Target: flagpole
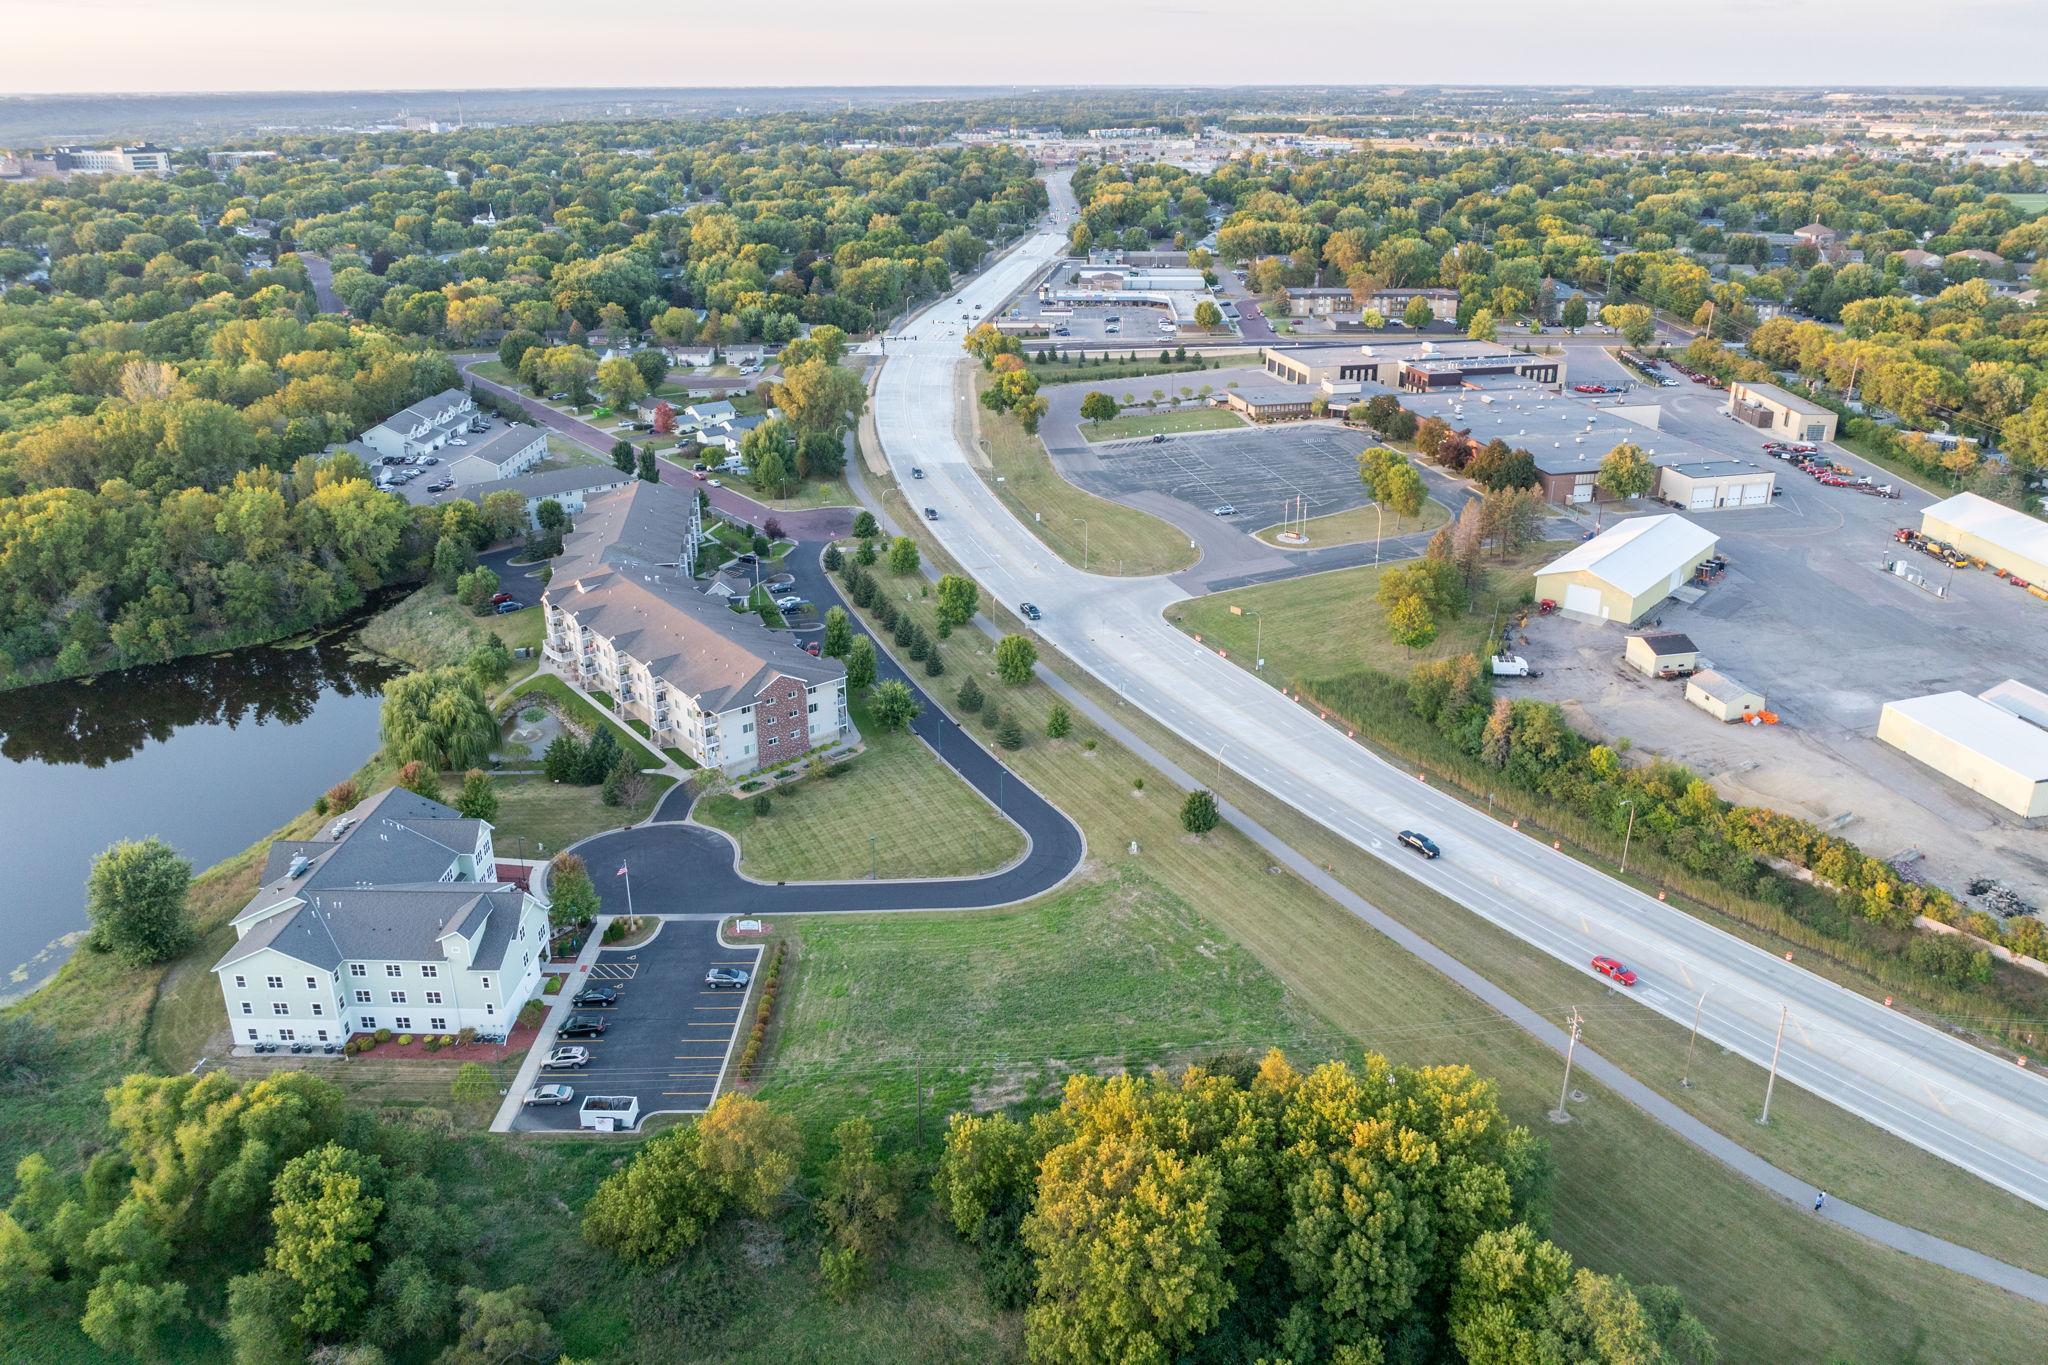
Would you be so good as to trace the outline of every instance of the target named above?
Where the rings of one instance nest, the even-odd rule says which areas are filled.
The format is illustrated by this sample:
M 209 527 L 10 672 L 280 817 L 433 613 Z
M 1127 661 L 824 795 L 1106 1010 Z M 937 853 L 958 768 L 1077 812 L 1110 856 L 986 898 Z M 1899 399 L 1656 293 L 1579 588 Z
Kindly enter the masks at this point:
M 625 875 L 626 891 L 628 906 L 628 919 L 634 918 L 632 904 L 631 883 L 629 865 L 622 865 L 622 870 Z

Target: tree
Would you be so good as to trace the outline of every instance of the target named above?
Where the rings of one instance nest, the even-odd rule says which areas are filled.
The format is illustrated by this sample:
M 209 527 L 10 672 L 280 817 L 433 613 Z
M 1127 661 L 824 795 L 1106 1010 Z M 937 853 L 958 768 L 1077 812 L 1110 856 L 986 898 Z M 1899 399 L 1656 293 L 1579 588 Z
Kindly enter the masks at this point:
M 1504 558 L 1526 546 L 1533 538 L 1543 513 L 1543 499 L 1537 491 L 1529 488 L 1504 488 L 1487 493 L 1481 503 L 1481 514 L 1487 535 Z
M 938 580 L 936 598 L 936 619 L 942 630 L 963 626 L 971 620 L 978 610 L 979 594 L 978 585 L 971 579 L 957 574 L 945 574 Z
M 510 650 L 503 638 L 495 633 L 489 633 L 467 656 L 462 667 L 486 687 L 502 682 L 508 674 L 512 661 Z
M 1534 1360 L 1624 1364 L 1665 1360 L 1640 1303 L 1624 1280 L 1573 1268 L 1570 1256 L 1522 1224 L 1481 1234 L 1459 1262 L 1448 1318 L 1451 1338 L 1469 1365 L 1511 1365 Z
M 381 711 L 381 737 L 391 757 L 401 762 L 418 760 L 437 770 L 477 768 L 486 763 L 498 740 L 498 727 L 475 677 L 458 668 L 441 668 L 403 675 L 387 685 Z
M 154 835 L 142 841 L 118 841 L 95 858 L 87 880 L 88 914 L 92 924 L 91 944 L 132 966 L 164 961 L 180 952 L 192 937 L 185 904 L 191 878 L 191 864 Z
M 821 359 L 809 359 L 784 369 L 782 382 L 775 389 L 775 406 L 802 432 L 836 436 L 852 425 L 865 408 L 866 389 L 857 373 Z
M 1386 614 L 1389 630 L 1394 639 L 1409 649 L 1423 648 L 1435 640 L 1439 628 L 1429 603 L 1418 595 L 1411 594 L 1398 599 Z
M 474 614 L 483 615 L 492 609 L 492 599 L 499 590 L 500 582 L 497 574 L 488 567 L 479 566 L 458 577 L 455 594 L 458 601 L 471 609 Z
M 1487 308 L 1480 308 L 1472 315 L 1466 332 L 1470 340 L 1492 342 L 1497 339 L 1498 328 L 1494 312 Z
M 1575 292 L 1565 302 L 1562 309 L 1562 323 L 1570 331 L 1575 333 L 1587 324 L 1589 311 L 1585 296 Z
M 897 679 L 889 679 L 876 684 L 871 691 L 868 702 L 869 715 L 884 733 L 894 733 L 906 729 L 921 710 L 921 704 L 905 682 Z
M 1065 738 L 1072 730 L 1072 717 L 1064 705 L 1055 704 L 1048 715 L 1045 729 L 1047 737 L 1051 739 Z
M 403 763 L 394 776 L 394 785 L 431 801 L 441 801 L 442 793 L 437 770 L 418 759 Z
M 865 1263 L 878 1259 L 902 1209 L 902 1197 L 892 1171 L 877 1155 L 874 1131 L 866 1118 L 856 1117 L 842 1121 L 833 1131 L 834 1150 L 822 1174 L 815 1210 L 838 1245 L 858 1253 Z
M 821 649 L 824 656 L 832 658 L 844 658 L 850 650 L 853 637 L 849 615 L 843 607 L 836 605 L 828 608 L 825 616 Z
M 1640 447 L 1630 442 L 1622 442 L 1613 447 L 1602 459 L 1596 482 L 1602 490 L 1617 498 L 1632 498 L 1648 493 L 1656 481 L 1656 470 Z
M 570 518 L 560 502 L 552 498 L 547 498 L 538 503 L 535 510 L 535 520 L 540 529 L 549 535 L 559 537 L 570 528 Z
M 1223 317 L 1219 307 L 1212 301 L 1205 299 L 1196 305 L 1194 321 L 1197 326 L 1212 332 L 1220 328 L 1223 323 Z
M 852 534 L 856 539 L 868 540 L 878 536 L 878 525 L 871 511 L 864 509 L 857 513 L 852 526 Z
M 1000 747 L 1012 751 L 1021 749 L 1025 741 L 1025 735 L 1020 723 L 1013 714 L 1004 714 L 995 728 L 995 737 Z
M 873 642 L 864 634 L 854 638 L 845 658 L 845 685 L 848 691 L 856 693 L 871 686 L 875 682 L 876 658 Z
M 1410 298 L 1404 309 L 1403 320 L 1411 329 L 1424 330 L 1434 319 L 1434 310 L 1428 299 L 1420 294 Z
M 1648 345 L 1655 335 L 1655 316 L 1649 308 L 1639 304 L 1607 304 L 1600 311 L 1601 322 L 1616 329 L 1631 346 L 1640 347 Z
M 1198 789 L 1187 794 L 1180 809 L 1180 821 L 1187 831 L 1198 836 L 1212 831 L 1220 822 L 1220 815 L 1214 795 L 1210 791 Z
M 621 355 L 600 362 L 595 372 L 598 390 L 612 408 L 619 411 L 628 408 L 647 392 L 647 382 L 630 359 Z
M 655 448 L 650 444 L 641 451 L 638 462 L 638 479 L 650 483 L 660 483 L 660 472 Z
M 898 536 L 892 541 L 888 555 L 888 566 L 892 573 L 901 576 L 917 572 L 920 561 L 920 553 L 916 542 L 907 536 Z
M 1030 681 L 1037 661 L 1037 650 L 1026 636 L 1011 634 L 1003 637 L 997 644 L 994 654 L 997 673 L 1002 680 L 1012 686 L 1020 686 Z
M 478 1062 L 467 1062 L 460 1067 L 450 1086 L 451 1099 L 458 1105 L 467 1109 L 480 1110 L 496 1098 L 498 1086 L 488 1067 Z
M 1419 513 L 1427 498 L 1427 486 L 1418 470 L 1405 459 L 1388 470 L 1379 489 L 1380 500 L 1402 517 L 1412 517 Z
M 1092 390 L 1083 396 L 1080 408 L 1080 414 L 1083 419 L 1099 424 L 1114 419 L 1121 410 L 1115 399 L 1108 394 L 1097 390 Z
M 620 472 L 630 474 L 635 470 L 635 451 L 630 441 L 623 439 L 618 439 L 611 448 L 611 456 L 614 467 Z
M 294 1158 L 284 1166 L 275 1184 L 271 1218 L 275 1233 L 265 1263 L 292 1282 L 300 1299 L 293 1320 L 307 1332 L 318 1335 L 336 1331 L 369 1294 L 366 1265 L 372 1257 L 371 1236 L 384 1205 L 382 1165 L 376 1157 L 331 1142 Z
M 549 913 L 550 923 L 557 928 L 592 923 L 601 910 L 601 902 L 583 859 L 574 853 L 559 852 L 550 861 L 547 886 L 550 902 Z
M 963 681 L 956 698 L 956 705 L 962 713 L 971 715 L 981 711 L 985 698 L 975 679 L 971 676 Z
M 705 1172 L 698 1155 L 704 1127 L 702 1123 L 669 1129 L 646 1142 L 631 1162 L 602 1181 L 583 1209 L 582 1233 L 586 1241 L 632 1262 L 649 1265 L 666 1262 L 698 1242 L 722 1214 L 728 1202 L 721 1183 Z
M 227 1317 L 224 1334 L 233 1348 L 235 1365 L 300 1365 L 307 1360 L 304 1333 L 294 1318 L 302 1297 L 293 1281 L 277 1271 L 264 1269 L 232 1278 L 227 1289 Z
M 459 1314 L 459 1338 L 441 1354 L 436 1365 L 511 1365 L 514 1361 L 545 1365 L 561 1357 L 559 1341 L 535 1302 L 534 1291 L 521 1283 L 498 1291 L 487 1291 L 467 1284 L 458 1291 Z
M 698 1160 L 706 1175 L 731 1203 L 762 1217 L 771 1212 L 795 1180 L 803 1141 L 794 1120 L 757 1099 L 732 1092 L 720 1097 L 698 1122 Z
M 444 593 L 455 594 L 461 576 L 475 565 L 474 549 L 458 539 L 444 534 L 436 542 L 430 571 L 433 581 Z
M 488 774 L 480 769 L 470 769 L 465 774 L 463 784 L 454 804 L 457 810 L 466 818 L 495 822 L 499 812 L 499 803 Z
M 105 1351 L 147 1360 L 161 1358 L 160 1344 L 165 1334 L 189 1321 L 191 1314 L 186 1304 L 187 1285 L 177 1280 L 162 1280 L 152 1283 L 111 1272 L 103 1272 L 101 1279 L 92 1287 L 79 1325 L 84 1334 Z

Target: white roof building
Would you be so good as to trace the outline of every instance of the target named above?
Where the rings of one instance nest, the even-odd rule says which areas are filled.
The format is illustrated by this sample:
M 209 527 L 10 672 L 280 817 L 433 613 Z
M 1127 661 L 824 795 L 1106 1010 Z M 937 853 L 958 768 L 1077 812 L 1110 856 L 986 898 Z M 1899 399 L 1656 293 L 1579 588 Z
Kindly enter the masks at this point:
M 2048 582 L 2048 523 L 1971 492 L 1963 492 L 1933 505 L 1923 511 L 1923 533 L 2032 582 Z
M 1991 701 L 1956 690 L 1886 703 L 1879 718 L 1878 738 L 2024 818 L 2048 816 L 2048 733 Z
M 1632 624 L 1691 578 L 1695 569 L 1715 551 L 1717 536 L 1675 513 L 1625 519 L 1536 571 L 1538 596 L 1558 602 L 1565 610 L 1592 618 Z

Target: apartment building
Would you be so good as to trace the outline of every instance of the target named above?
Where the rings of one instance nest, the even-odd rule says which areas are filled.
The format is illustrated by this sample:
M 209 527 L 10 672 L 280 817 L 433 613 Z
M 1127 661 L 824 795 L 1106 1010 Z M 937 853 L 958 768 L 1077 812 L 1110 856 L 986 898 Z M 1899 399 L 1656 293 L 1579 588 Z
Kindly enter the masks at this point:
M 364 432 L 360 438 L 361 443 L 379 455 L 400 458 L 415 457 L 440 451 L 450 440 L 479 428 L 479 415 L 473 400 L 463 389 L 449 389 L 399 411 Z
M 454 1034 L 464 1028 L 504 1032 L 538 988 L 547 930 L 546 908 L 518 886 L 497 879 L 491 825 L 405 790 L 392 787 L 340 815 L 314 840 L 280 840 L 271 846 L 260 887 L 233 921 L 238 940 L 214 965 L 235 1045 L 266 1043 L 333 1045 L 381 1028 L 418 1034 Z

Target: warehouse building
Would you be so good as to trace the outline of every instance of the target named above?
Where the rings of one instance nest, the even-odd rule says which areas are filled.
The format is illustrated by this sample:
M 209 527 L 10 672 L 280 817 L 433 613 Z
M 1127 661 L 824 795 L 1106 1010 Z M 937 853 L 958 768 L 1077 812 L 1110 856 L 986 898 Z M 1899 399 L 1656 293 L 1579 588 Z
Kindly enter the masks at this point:
M 1718 541 L 1712 533 L 1674 513 L 1623 520 L 1535 572 L 1537 598 L 1557 601 L 1565 611 L 1586 619 L 1634 624 L 1689 581 L 1700 565 L 1713 554 Z
M 1518 376 L 1534 383 L 1557 384 L 1563 381 L 1564 363 L 1560 356 L 1531 354 L 1490 342 L 1459 340 L 1390 342 L 1263 349 L 1261 363 L 1267 374 L 1279 382 L 1314 386 L 1326 382 L 1375 384 L 1385 388 L 1424 392 L 1440 388 L 1456 388 L 1468 379 L 1505 375 Z M 1418 365 L 1411 380 L 1404 372 Z
M 1321 390 L 1307 391 L 1292 385 L 1262 384 L 1227 390 L 1222 397 L 1223 406 L 1256 423 L 1308 419 L 1312 414 L 1312 403 L 1325 395 Z
M 1744 721 L 1765 710 L 1765 696 L 1714 668 L 1697 671 L 1686 680 L 1685 699 L 1724 723 Z
M 1879 739 L 2024 818 L 2048 817 L 2048 733 L 1985 699 L 1957 690 L 1888 703 L 1883 707 L 1877 733 Z
M 1734 382 L 1729 385 L 1728 412 L 1733 416 L 1780 439 L 1816 442 L 1835 440 L 1838 417 L 1832 410 L 1773 384 L 1758 382 Z
M 1965 492 L 1934 504 L 1923 511 L 1922 533 L 2031 583 L 2048 585 L 2048 524 L 1976 494 Z
M 1776 487 L 1774 471 L 1737 459 L 1709 459 L 1676 462 L 1660 468 L 1655 496 L 1666 502 L 1687 510 L 1699 511 L 1728 508 L 1769 507 Z
M 2048 693 L 2017 681 L 2009 679 L 1979 694 L 1981 699 L 2043 730 L 2048 733 Z

